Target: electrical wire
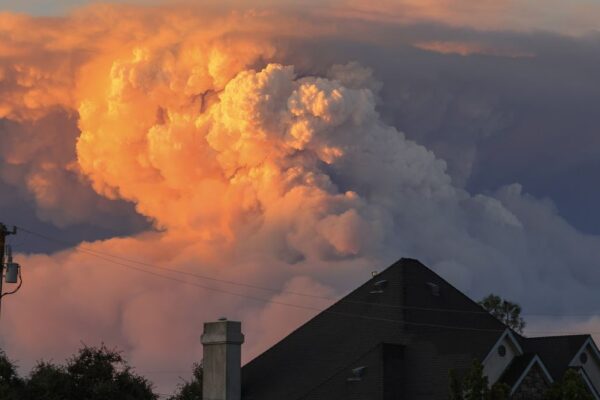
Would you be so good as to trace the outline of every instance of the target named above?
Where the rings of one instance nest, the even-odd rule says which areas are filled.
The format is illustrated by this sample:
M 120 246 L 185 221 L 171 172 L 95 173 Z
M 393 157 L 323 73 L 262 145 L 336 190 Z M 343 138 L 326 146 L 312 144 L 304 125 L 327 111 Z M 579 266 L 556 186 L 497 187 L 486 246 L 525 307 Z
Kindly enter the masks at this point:
M 256 285 L 234 281 L 221 279 L 186 271 L 158 266 L 153 264 L 116 255 L 88 248 L 78 244 L 77 248 L 85 249 L 87 251 L 118 260 L 120 260 L 152 268 L 194 277 L 201 279 L 227 284 L 255 289 L 284 294 L 288 294 L 319 299 L 336 301 L 334 299 L 329 297 L 289 291 L 285 291 L 278 289 Z M 41 234 L 19 226 L 19 230 L 41 238 L 46 240 L 65 245 L 72 246 L 72 243 Z
M 389 322 L 407 325 L 443 329 L 451 329 L 465 331 L 492 332 L 502 333 L 506 329 L 497 329 L 475 328 L 467 327 L 415 322 L 385 318 L 375 317 L 353 313 L 347 313 L 341 312 L 309 306 L 290 303 L 245 294 L 199 284 L 167 275 L 161 274 L 118 261 L 116 259 L 128 260 L 129 263 L 134 261 L 122 257 L 111 255 L 86 248 L 82 246 L 77 246 L 73 249 L 78 251 L 126 268 L 175 282 L 192 286 L 211 291 L 222 293 L 255 301 L 260 302 L 279 305 L 299 309 L 348 317 L 352 317 L 375 321 Z M 453 312 L 451 311 L 460 312 L 465 311 L 469 313 L 484 314 L 490 314 L 486 311 L 451 310 L 420 307 L 415 307 L 415 309 L 424 311 Z M 20 230 L 45 239 L 62 243 L 68 243 L 27 229 L 19 227 Z M 528 333 L 532 333 L 579 334 L 575 332 L 557 331 L 528 331 Z M 141 265 L 149 266 L 169 272 L 178 272 L 168 268 L 156 266 L 149 264 L 140 262 L 134 262 Z M 268 289 L 252 285 L 240 284 L 240 286 L 249 286 L 255 288 L 261 288 L 266 290 L 275 291 L 275 289 Z M 226 283 L 234 284 L 233 281 L 225 281 L 214 278 L 209 279 L 219 281 Z M 334 299 L 318 296 L 306 295 L 309 297 L 315 297 L 335 301 Z M 359 302 L 370 305 L 382 305 L 381 303 Z M 399 308 L 406 308 L 411 306 L 393 305 Z M 600 334 L 600 332 L 589 332 L 587 333 Z M 277 291 L 279 294 L 283 291 Z
M 266 291 L 279 294 L 286 294 L 329 301 L 341 301 L 345 303 L 369 305 L 379 307 L 384 307 L 422 311 L 455 313 L 472 314 L 490 314 L 485 309 L 475 310 L 446 309 L 392 304 L 367 302 L 363 301 L 338 299 L 329 297 L 279 289 L 212 277 L 178 269 L 163 267 L 157 265 L 96 250 L 80 245 L 74 248 L 96 255 L 139 265 L 167 272 L 190 276 L 195 278 L 248 288 Z M 523 316 L 542 316 L 565 317 L 587 317 L 598 316 L 598 313 L 565 314 L 555 313 L 522 313 Z M 17 226 L 19 230 L 52 242 L 72 246 L 72 243 L 45 235 L 20 226 Z
M 491 332 L 503 332 L 503 329 L 466 328 L 468 327 L 449 326 L 434 324 L 418 323 L 392 319 L 375 317 L 365 315 L 349 313 L 345 313 L 334 311 L 328 309 L 324 310 L 316 307 L 301 305 L 253 296 L 202 285 L 192 282 L 170 276 L 157 273 L 116 261 L 112 259 L 104 257 L 95 253 L 79 247 L 74 247 L 75 250 L 98 258 L 126 268 L 179 283 L 201 288 L 206 290 L 223 293 L 243 298 L 260 302 L 285 306 L 309 311 L 313 311 L 341 316 L 354 317 L 374 321 L 390 322 L 417 326 L 454 329 L 463 330 L 471 330 Z

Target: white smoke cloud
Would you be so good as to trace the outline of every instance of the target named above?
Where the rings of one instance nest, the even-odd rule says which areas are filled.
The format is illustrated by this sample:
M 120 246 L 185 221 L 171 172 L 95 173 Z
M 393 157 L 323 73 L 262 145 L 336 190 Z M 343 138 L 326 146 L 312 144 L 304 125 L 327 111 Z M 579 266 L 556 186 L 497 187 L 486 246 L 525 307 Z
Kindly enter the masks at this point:
M 401 256 L 418 257 L 475 298 L 493 290 L 527 305 L 540 305 L 539 293 L 552 293 L 554 310 L 567 311 L 594 303 L 599 278 L 591 267 L 600 260 L 600 238 L 580 233 L 560 217 L 551 203 L 528 196 L 518 184 L 506 186 L 491 194 L 471 194 L 449 176 L 446 162 L 384 121 L 378 111 L 379 92 L 386 89 L 367 67 L 354 63 L 333 66 L 320 76 L 297 73 L 294 66 L 268 62 L 288 54 L 263 26 L 273 16 L 256 13 L 219 17 L 223 24 L 190 18 L 176 10 L 165 17 L 158 9 L 127 9 L 127 16 L 138 16 L 112 35 L 105 29 L 110 18 L 96 10 L 65 19 L 77 30 L 90 24 L 105 35 L 96 47 L 97 30 L 85 29 L 77 42 L 61 42 L 61 53 L 70 46 L 90 53 L 62 78 L 68 95 L 55 96 L 45 89 L 37 102 L 23 102 L 24 92 L 36 98 L 35 88 L 55 85 L 54 69 L 45 70 L 41 62 L 11 53 L 9 59 L 32 64 L 39 83 L 22 84 L 22 78 L 8 77 L 2 116 L 13 125 L 1 139 L 2 177 L 35 197 L 41 217 L 60 225 L 95 218 L 88 205 L 118 199 L 135 203 L 137 211 L 154 222 L 160 231 L 90 243 L 52 255 L 19 255 L 27 282 L 21 293 L 6 305 L 1 343 L 27 367 L 41 356 L 59 359 L 75 350 L 79 342 L 116 344 L 125 350 L 138 370 L 183 370 L 200 358 L 199 332 L 203 321 L 223 316 L 244 320 L 247 361 L 331 301 L 290 294 L 301 291 L 328 298 L 336 297 L 367 279 L 371 270 L 380 269 Z M 108 253 L 167 268 L 251 285 L 281 288 L 280 293 L 195 278 L 105 256 L 93 257 L 89 250 Z M 33 128 L 40 121 L 50 122 L 57 108 L 66 114 L 43 135 Z M 222 291 L 309 307 L 298 309 L 229 294 Z M 158 375 L 155 381 L 165 388 L 173 387 L 173 376 Z M 274 26 L 306 27 L 293 17 Z M 239 21 L 246 22 L 247 35 L 235 35 Z M 64 133 L 63 123 L 72 128 L 76 118 L 78 129 Z M 109 6 L 108 16 L 119 14 Z

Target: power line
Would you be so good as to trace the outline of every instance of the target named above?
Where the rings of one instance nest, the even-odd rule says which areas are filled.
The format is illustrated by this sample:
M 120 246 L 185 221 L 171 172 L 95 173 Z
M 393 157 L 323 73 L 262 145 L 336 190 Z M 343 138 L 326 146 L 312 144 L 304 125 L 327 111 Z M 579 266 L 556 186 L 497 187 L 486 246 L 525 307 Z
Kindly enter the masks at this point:
M 347 317 L 359 318 L 373 321 L 388 322 L 396 323 L 406 325 L 444 329 L 450 329 L 466 331 L 491 332 L 504 332 L 504 329 L 473 328 L 469 327 L 445 325 L 430 323 L 423 323 L 385 318 L 375 317 L 353 313 L 347 313 L 335 311 L 328 309 L 325 310 L 315 307 L 284 302 L 240 293 L 213 287 L 207 286 L 170 276 L 161 274 L 120 262 L 114 259 L 123 257 L 114 256 L 88 249 L 81 246 L 75 246 L 75 250 L 123 267 L 175 282 L 192 286 L 211 291 L 227 294 L 260 302 L 284 306 L 299 309 Z M 578 334 L 576 332 L 558 331 L 527 331 L 530 333 Z M 38 234 L 19 226 L 19 229 L 26 232 L 49 240 L 58 241 L 58 239 L 50 238 L 44 235 Z M 418 310 L 445 312 L 450 311 L 445 309 L 423 308 L 422 307 Z M 171 272 L 171 269 L 163 267 L 153 266 L 159 269 Z M 470 313 L 489 314 L 485 311 L 479 312 L 464 310 Z M 370 305 L 375 305 L 379 303 L 359 302 Z M 600 334 L 600 332 L 587 332 L 591 334 Z M 463 310 L 453 310 L 459 312 Z M 334 299 L 327 298 L 329 301 Z M 406 306 L 397 306 L 401 308 Z
M 319 299 L 335 301 L 335 299 L 329 297 L 283 290 L 251 284 L 217 278 L 181 270 L 159 266 L 142 261 L 132 259 L 92 249 L 79 245 L 76 247 L 87 251 L 93 253 L 118 260 L 120 260 L 152 268 L 194 277 L 226 284 L 267 291 L 277 293 L 288 294 Z M 44 235 L 19 226 L 19 229 L 32 235 L 51 241 L 62 244 L 72 246 L 72 243 Z
M 355 317 L 375 321 L 380 321 L 430 327 L 464 330 L 490 331 L 495 332 L 502 332 L 505 330 L 476 328 L 456 327 L 432 324 L 417 323 L 391 319 L 375 317 L 364 315 L 332 311 L 327 309 L 325 310 L 315 307 L 283 302 L 239 293 L 202 285 L 196 283 L 146 270 L 123 263 L 114 260 L 76 246 L 75 250 L 133 270 L 176 282 L 193 286 L 208 290 L 227 294 L 256 301 L 301 309 L 311 311 L 315 311 L 342 316 Z
M 139 265 L 158 270 L 189 276 L 196 278 L 237 286 L 266 291 L 279 294 L 286 294 L 329 301 L 341 301 L 345 303 L 371 305 L 371 306 L 435 312 L 461 313 L 466 314 L 490 314 L 485 310 L 471 310 L 449 309 L 436 308 L 380 303 L 352 300 L 341 300 L 329 297 L 279 289 L 212 277 L 187 271 L 159 266 L 154 264 L 117 255 L 93 249 L 80 245 L 73 248 L 98 257 L 110 262 L 118 260 Z M 542 316 L 565 317 L 585 317 L 598 316 L 598 313 L 565 314 L 555 313 L 523 313 L 522 316 Z M 19 230 L 52 242 L 72 246 L 72 243 L 45 235 L 20 226 Z M 201 286 L 209 290 L 213 290 L 214 288 Z M 117 261 L 115 261 L 116 264 L 123 265 Z M 235 294 L 241 296 L 246 296 L 239 294 Z

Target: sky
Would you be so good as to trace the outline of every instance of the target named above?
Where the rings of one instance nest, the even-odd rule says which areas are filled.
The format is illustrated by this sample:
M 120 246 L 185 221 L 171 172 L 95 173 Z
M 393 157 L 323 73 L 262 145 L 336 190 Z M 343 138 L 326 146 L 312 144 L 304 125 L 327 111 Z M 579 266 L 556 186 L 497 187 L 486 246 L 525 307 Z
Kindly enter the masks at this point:
M 19 2 L 2 0 L 0 11 L 0 221 L 25 228 L 10 239 L 26 281 L 19 294 L 5 299 L 0 327 L 0 346 L 27 371 L 39 358 L 62 360 L 84 344 L 105 343 L 123 350 L 135 368 L 167 393 L 202 355 L 198 338 L 204 321 L 224 316 L 244 322 L 244 361 L 250 360 L 314 314 L 401 257 L 418 258 L 475 300 L 494 292 L 523 305 L 529 335 L 590 332 L 600 341 L 600 224 L 598 174 L 600 166 L 600 77 L 600 4 L 593 1 L 422 1 L 234 2 Z

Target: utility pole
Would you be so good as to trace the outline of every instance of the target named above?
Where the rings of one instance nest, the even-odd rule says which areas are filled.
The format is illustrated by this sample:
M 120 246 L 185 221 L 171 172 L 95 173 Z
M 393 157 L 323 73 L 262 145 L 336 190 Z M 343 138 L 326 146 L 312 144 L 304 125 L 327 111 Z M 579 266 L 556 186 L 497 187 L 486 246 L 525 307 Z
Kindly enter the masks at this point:
M 10 232 L 4 223 L 0 223 L 0 316 L 1 314 L 1 301 L 4 294 L 2 292 L 2 286 L 4 279 L 4 272 L 5 260 L 4 262 L 5 255 L 6 241 L 6 237 L 10 235 L 14 235 L 18 232 L 15 226 Z M 6 293 L 7 294 L 11 294 L 14 292 Z M 12 263 L 12 259 L 8 261 Z

